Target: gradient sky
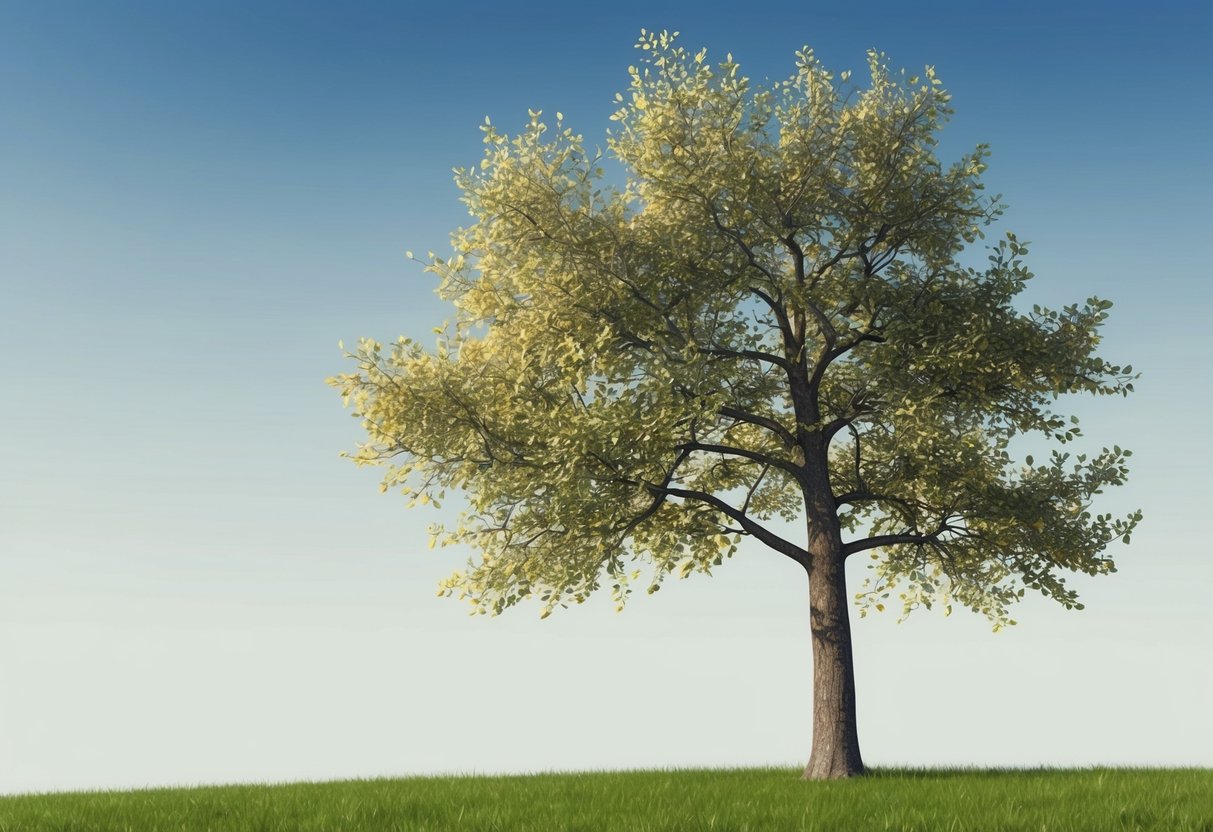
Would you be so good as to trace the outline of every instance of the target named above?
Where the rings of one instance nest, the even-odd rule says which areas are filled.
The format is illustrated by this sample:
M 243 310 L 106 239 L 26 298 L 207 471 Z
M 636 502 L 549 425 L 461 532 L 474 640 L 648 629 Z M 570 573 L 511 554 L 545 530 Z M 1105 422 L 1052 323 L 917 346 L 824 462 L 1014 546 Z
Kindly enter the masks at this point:
M 1213 573 L 1206 531 L 1210 451 L 1209 200 L 1211 177 L 1210 13 L 1202 3 L 934 4 L 714 3 L 485 4 L 42 2 L 0 5 L 0 541 L 0 792 L 428 773 L 690 765 L 803 764 L 809 751 L 810 659 L 805 578 L 782 557 L 751 545 L 712 578 L 674 582 L 615 616 L 606 599 L 538 621 L 534 605 L 488 620 L 435 596 L 436 582 L 464 562 L 463 552 L 426 550 L 425 527 L 438 517 L 377 492 L 377 474 L 338 458 L 361 434 L 323 378 L 347 370 L 336 341 L 426 334 L 450 315 L 405 249 L 442 251 L 449 231 L 466 220 L 449 169 L 478 161 L 483 117 L 512 132 L 532 107 L 561 112 L 591 145 L 600 141 L 641 27 L 678 29 L 687 45 L 735 55 L 752 79 L 786 77 L 796 48 L 809 43 L 832 68 L 862 70 L 869 46 L 912 70 L 934 63 L 958 109 L 940 150 L 950 160 L 982 140 L 994 148 L 986 181 L 1011 206 L 998 227 L 1033 242 L 1027 303 L 1066 304 L 1095 294 L 1115 300 L 1102 354 L 1144 373 L 1130 399 L 1076 399 L 1090 449 L 1115 443 L 1135 450 L 1130 484 L 1102 501 L 1109 512 L 1144 508 L 1145 518 L 1113 577 L 1078 581 L 1088 608 L 1079 614 L 1031 599 L 1016 612 L 1021 625 L 996 635 L 973 614 L 868 617 L 855 625 L 861 743 L 869 764 L 1062 765 L 1096 764 L 1213 765 L 1213 619 L 1208 602 Z

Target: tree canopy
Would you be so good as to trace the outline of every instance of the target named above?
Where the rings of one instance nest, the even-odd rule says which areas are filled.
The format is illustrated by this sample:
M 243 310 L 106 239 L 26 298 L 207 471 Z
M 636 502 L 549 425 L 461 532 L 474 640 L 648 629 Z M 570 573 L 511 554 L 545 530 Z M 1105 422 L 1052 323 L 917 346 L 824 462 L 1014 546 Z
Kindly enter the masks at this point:
M 1030 278 L 1025 243 L 1008 233 L 980 258 L 971 256 L 1002 207 L 980 184 L 989 150 L 983 145 L 948 166 L 936 158 L 937 133 L 951 113 L 951 99 L 930 67 L 916 75 L 891 70 L 883 53 L 869 52 L 866 85 L 832 73 L 805 47 L 789 79 L 760 88 L 741 75 L 732 55 L 716 64 L 664 33 L 646 33 L 602 150 L 591 150 L 559 113 L 549 122 L 537 110 L 514 137 L 485 122 L 484 158 L 456 176 L 472 221 L 452 235 L 452 254 L 425 260 L 456 313 L 431 350 L 404 336 L 387 347 L 365 338 L 351 354 L 358 369 L 331 379 L 362 422 L 369 440 L 350 456 L 360 464 L 385 466 L 383 489 L 400 489 L 412 503 L 436 502 L 456 490 L 468 500 L 458 527 L 433 529 L 435 542 L 470 545 L 477 555 L 440 588 L 495 614 L 525 598 L 538 598 L 544 614 L 607 586 L 620 606 L 638 581 L 652 593 L 669 574 L 708 573 L 749 536 L 808 568 L 814 548 L 782 522 L 837 523 L 843 556 L 869 552 L 874 571 L 861 601 L 880 610 L 894 591 L 903 610 L 956 602 L 1006 624 L 1010 605 L 1028 589 L 1081 608 L 1064 574 L 1113 572 L 1107 546 L 1129 536 L 1140 517 L 1094 513 L 1093 496 L 1125 481 L 1127 449 L 1067 453 L 1080 430 L 1058 397 L 1067 393 L 1128 394 L 1133 368 L 1107 362 L 1096 354 L 1110 302 L 1096 297 L 1059 310 L 1015 305 Z M 1011 453 L 1018 436 L 1050 449 L 1043 460 Z

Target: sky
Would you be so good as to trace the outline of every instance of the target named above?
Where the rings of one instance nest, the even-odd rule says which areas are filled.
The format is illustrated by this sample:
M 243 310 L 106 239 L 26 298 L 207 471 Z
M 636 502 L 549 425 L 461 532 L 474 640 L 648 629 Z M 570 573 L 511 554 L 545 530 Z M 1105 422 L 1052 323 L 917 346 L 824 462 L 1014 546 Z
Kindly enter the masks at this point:
M 1010 207 L 996 228 L 1032 242 L 1029 303 L 1061 305 L 1096 295 L 1115 301 L 1101 353 L 1143 373 L 1132 397 L 1074 400 L 1090 449 L 1116 443 L 1135 450 L 1129 485 L 1103 497 L 1101 510 L 1146 515 L 1112 577 L 1078 580 L 1084 612 L 1028 598 L 1002 633 L 968 612 L 854 620 L 860 738 L 868 765 L 1213 765 L 1213 624 L 1208 597 L 1213 571 L 1204 527 L 1210 454 L 1209 195 L 1211 191 L 1210 10 L 1197 3 L 948 4 L 710 3 L 515 4 L 46 2 L 0 4 L 0 739 L 0 793 L 207 783 L 581 769 L 804 764 L 809 748 L 811 676 L 805 577 L 783 557 L 751 544 L 711 577 L 674 582 L 616 615 L 605 597 L 540 621 L 538 604 L 479 618 L 435 588 L 470 553 L 426 548 L 426 526 L 444 516 L 378 493 L 378 474 L 338 457 L 362 438 L 325 378 L 348 369 L 337 340 L 423 338 L 452 314 L 406 249 L 443 251 L 450 231 L 467 221 L 450 170 L 479 161 L 484 116 L 509 133 L 542 108 L 600 144 L 641 28 L 678 30 L 685 45 L 735 57 L 754 80 L 790 75 L 795 49 L 811 44 L 829 67 L 860 70 L 872 46 L 912 71 L 934 64 L 957 109 L 939 147 L 945 161 L 987 141 L 993 150 L 986 182 Z

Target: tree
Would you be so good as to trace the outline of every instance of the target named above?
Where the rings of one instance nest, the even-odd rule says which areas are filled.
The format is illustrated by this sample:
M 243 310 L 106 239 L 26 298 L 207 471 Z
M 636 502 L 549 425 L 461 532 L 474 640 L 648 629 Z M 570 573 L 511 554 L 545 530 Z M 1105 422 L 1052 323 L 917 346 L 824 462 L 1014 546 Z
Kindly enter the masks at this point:
M 431 353 L 405 337 L 388 349 L 366 338 L 352 354 L 359 370 L 332 378 L 370 436 L 352 458 L 388 468 L 382 482 L 422 504 L 460 490 L 468 501 L 458 528 L 434 528 L 432 542 L 470 544 L 480 555 L 440 586 L 494 615 L 528 597 L 543 602 L 543 616 L 608 584 L 619 607 L 648 562 L 650 594 L 668 574 L 708 573 L 750 536 L 794 563 L 808 575 L 814 672 L 812 749 L 806 779 L 861 774 L 845 560 L 869 552 L 874 573 L 858 596 L 865 613 L 899 590 L 903 611 L 957 602 L 991 617 L 997 630 L 1027 587 L 1081 610 L 1061 572 L 1113 572 L 1105 547 L 1129 536 L 1141 512 L 1120 519 L 1091 512 L 1091 496 L 1125 481 L 1128 452 L 1117 447 L 1089 456 L 1053 450 L 1048 461 L 1016 463 L 1010 442 L 1028 434 L 1068 444 L 1080 430 L 1056 410 L 1060 393 L 1128 394 L 1134 375 L 1094 354 L 1110 302 L 1096 298 L 1058 311 L 1012 305 L 1031 275 L 1022 261 L 1027 246 L 1008 233 L 979 268 L 960 261 L 1002 208 L 982 193 L 985 145 L 946 168 L 935 158 L 936 133 L 951 113 L 949 96 L 929 67 L 921 77 L 891 72 L 884 54 L 868 53 L 869 83 L 862 90 L 828 72 L 807 48 L 798 53 L 795 75 L 766 89 L 753 89 L 730 56 L 717 66 L 677 45 L 674 34 L 642 33 L 643 66 L 630 68 L 629 96 L 620 95 L 606 151 L 626 173 L 626 184 L 607 184 L 602 151 L 590 153 L 557 112 L 553 131 L 534 110 L 524 131 L 511 139 L 485 121 L 483 161 L 455 177 L 474 221 L 452 235 L 453 256 L 426 261 L 458 313 Z

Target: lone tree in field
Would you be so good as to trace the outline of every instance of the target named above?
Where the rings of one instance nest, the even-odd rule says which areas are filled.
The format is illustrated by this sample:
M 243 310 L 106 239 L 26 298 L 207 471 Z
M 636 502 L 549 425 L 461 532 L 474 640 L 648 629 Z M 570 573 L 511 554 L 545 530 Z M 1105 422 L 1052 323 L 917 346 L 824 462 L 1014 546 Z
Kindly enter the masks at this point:
M 633 69 L 605 146 L 628 176 L 619 188 L 603 183 L 602 152 L 590 154 L 557 112 L 553 130 L 533 111 L 525 131 L 511 139 L 486 123 L 484 160 L 456 177 L 474 221 L 452 235 L 454 255 L 427 262 L 458 315 L 432 352 L 403 337 L 387 351 L 365 339 L 355 354 L 359 371 L 330 379 L 362 419 L 370 440 L 352 458 L 388 467 L 383 484 L 425 504 L 456 488 L 469 500 L 459 528 L 434 528 L 436 541 L 471 545 L 480 555 L 441 588 L 495 614 L 529 596 L 543 602 L 543 616 L 606 585 L 622 606 L 642 562 L 651 563 L 650 594 L 669 573 L 711 572 L 748 535 L 794 563 L 808 575 L 814 672 L 812 749 L 806 779 L 861 774 L 845 561 L 867 552 L 874 572 L 858 597 L 865 612 L 898 591 L 903 610 L 957 602 L 1006 625 L 1008 606 L 1030 587 L 1068 607 L 1081 608 L 1060 573 L 1114 571 L 1103 551 L 1141 519 L 1090 513 L 1091 496 L 1125 481 L 1127 452 L 1115 447 L 1090 457 L 1053 450 L 1049 461 L 1013 460 L 1008 443 L 1030 433 L 1066 444 L 1079 430 L 1054 409 L 1059 393 L 1128 393 L 1133 373 L 1095 355 L 1108 301 L 1023 313 L 1012 304 L 1031 276 L 1022 261 L 1026 246 L 1008 233 L 978 269 L 956 259 L 999 213 L 998 200 L 982 196 L 985 146 L 945 168 L 933 152 L 951 100 L 929 67 L 921 77 L 891 73 L 882 54 L 869 53 L 870 83 L 860 90 L 833 76 L 805 48 L 789 81 L 754 90 L 731 57 L 715 66 L 661 34 L 643 34 L 644 66 Z

